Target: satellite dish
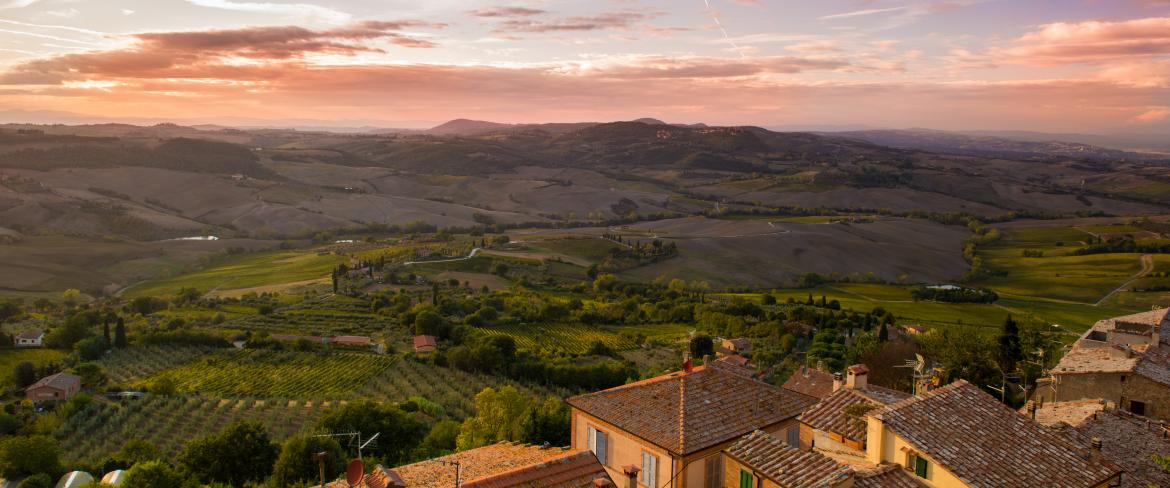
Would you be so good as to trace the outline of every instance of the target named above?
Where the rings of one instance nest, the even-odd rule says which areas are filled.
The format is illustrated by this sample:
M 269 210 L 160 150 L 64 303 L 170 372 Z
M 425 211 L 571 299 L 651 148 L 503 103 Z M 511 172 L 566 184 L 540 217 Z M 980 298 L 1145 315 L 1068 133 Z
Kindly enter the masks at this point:
M 364 475 L 364 465 L 361 459 L 355 459 L 350 462 L 347 468 L 347 482 L 350 487 L 356 486 L 361 482 Z

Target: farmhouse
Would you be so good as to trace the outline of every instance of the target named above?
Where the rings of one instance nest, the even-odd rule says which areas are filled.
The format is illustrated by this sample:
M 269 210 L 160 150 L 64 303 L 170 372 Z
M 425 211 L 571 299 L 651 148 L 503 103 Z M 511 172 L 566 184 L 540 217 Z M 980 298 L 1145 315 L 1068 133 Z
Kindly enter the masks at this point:
M 724 339 L 721 344 L 722 348 L 727 350 L 734 354 L 743 355 L 751 355 L 751 345 L 747 338 L 737 338 L 735 339 Z
M 68 399 L 80 391 L 81 383 L 81 377 L 65 373 L 58 373 L 41 379 L 26 389 L 26 393 L 28 400 L 35 402 L 40 401 L 63 401 Z
M 45 335 L 43 331 L 35 330 L 33 331 L 25 331 L 18 334 L 14 337 L 14 345 L 17 347 L 39 347 L 43 345 L 43 340 Z
M 744 368 L 723 362 L 706 360 L 704 367 L 692 368 L 602 391 L 570 398 L 568 403 L 572 409 L 572 448 L 593 451 L 613 479 L 620 479 L 633 469 L 637 469 L 638 485 L 671 488 L 717 486 L 723 476 L 723 450 L 745 435 L 757 430 L 780 435 L 794 445 L 798 442 L 799 430 L 795 417 L 815 402 L 813 398 L 754 380 Z
M 437 341 L 434 336 L 426 335 L 418 335 L 413 337 L 413 349 L 416 354 L 424 354 L 436 352 L 438 348 Z
M 1135 414 L 1170 421 L 1170 345 L 1160 330 L 1169 323 L 1166 310 L 1158 310 L 1099 321 L 1079 338 L 1070 350 L 1051 371 L 1050 376 L 1039 381 L 1032 400 L 1040 404 L 1051 402 L 1064 402 L 1101 399 L 1111 402 L 1120 408 Z
M 573 451 L 560 448 L 549 448 L 504 442 L 391 469 L 377 465 L 356 487 L 361 488 L 421 488 L 458 486 L 468 488 L 555 487 L 560 488 L 603 488 L 616 486 L 594 455 L 588 451 Z M 349 488 L 343 480 L 328 484 L 329 488 Z M 456 463 L 458 467 L 458 484 L 456 477 Z

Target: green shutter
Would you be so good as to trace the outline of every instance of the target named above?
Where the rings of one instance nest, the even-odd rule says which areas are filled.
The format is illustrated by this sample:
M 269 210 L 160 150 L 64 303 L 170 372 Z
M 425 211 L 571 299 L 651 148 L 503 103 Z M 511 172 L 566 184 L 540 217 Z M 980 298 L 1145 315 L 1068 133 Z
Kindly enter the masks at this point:
M 921 478 L 926 479 L 927 477 L 928 461 L 921 457 L 915 457 L 915 472 L 917 476 Z
M 746 470 L 741 469 L 740 474 L 740 488 L 753 488 L 753 477 L 751 473 Z

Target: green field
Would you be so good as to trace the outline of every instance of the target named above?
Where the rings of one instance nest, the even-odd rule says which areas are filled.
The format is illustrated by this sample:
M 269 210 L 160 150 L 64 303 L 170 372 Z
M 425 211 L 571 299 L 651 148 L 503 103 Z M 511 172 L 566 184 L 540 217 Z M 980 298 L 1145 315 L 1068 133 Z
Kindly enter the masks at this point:
M 686 336 L 690 328 L 679 324 L 657 324 L 622 326 L 592 326 L 581 324 L 511 324 L 503 326 L 475 328 L 479 332 L 490 335 L 503 335 L 511 337 L 516 341 L 518 347 L 532 351 L 562 352 L 572 354 L 584 354 L 596 340 L 617 351 L 632 349 L 637 347 L 632 338 L 639 334 L 649 339 L 668 341 L 678 340 Z
M 125 400 L 121 402 L 95 401 L 72 417 L 54 432 L 55 437 L 62 439 L 63 457 L 66 462 L 100 462 L 114 454 L 128 441 L 138 439 L 145 440 L 156 446 L 167 459 L 176 455 L 189 440 L 215 432 L 236 421 L 247 420 L 257 421 L 265 425 L 274 440 L 280 441 L 298 432 L 304 427 L 313 425 L 329 406 L 330 402 L 248 398 L 240 399 L 224 399 L 200 396 L 179 396 L 171 397 L 151 395 L 142 399 Z
M 264 350 L 222 350 L 175 368 L 162 371 L 139 381 L 139 384 L 148 388 L 170 381 L 178 392 L 209 394 L 228 397 L 270 397 L 303 399 L 346 398 L 371 378 L 389 368 L 394 361 L 392 357 L 362 353 L 338 353 L 326 354 Z
M 528 243 L 530 247 L 540 250 L 545 250 L 552 253 L 580 258 L 592 262 L 599 262 L 609 256 L 611 251 L 615 249 L 621 249 L 618 245 L 606 240 L 597 238 L 575 238 L 569 239 L 546 240 Z
M 810 292 L 817 301 L 823 295 L 829 300 L 838 300 L 843 309 L 851 309 L 863 312 L 879 307 L 891 312 L 897 317 L 900 324 L 924 324 L 941 326 L 954 325 L 969 325 L 998 329 L 1009 312 L 1018 319 L 1040 325 L 1057 324 L 1069 331 L 1081 332 L 1100 319 L 1131 313 L 1133 311 L 1104 306 L 1099 307 L 1034 299 L 1022 299 L 1004 298 L 993 304 L 946 303 L 938 302 L 914 302 L 910 295 L 911 286 L 876 284 L 846 284 L 825 285 L 812 289 L 779 290 L 774 294 L 782 304 L 790 297 L 800 304 L 806 301 Z
M 7 387 L 12 385 L 13 381 L 12 372 L 18 363 L 26 361 L 30 361 L 39 368 L 45 365 L 62 359 L 65 355 L 63 352 L 49 349 L 33 348 L 27 349 L 6 349 L 0 350 L 0 372 L 6 372 L 0 378 L 0 387 Z
M 1137 228 L 1123 224 L 1075 227 L 1055 221 L 1049 226 L 1005 229 L 1001 241 L 980 246 L 977 253 L 983 264 L 994 275 L 980 279 L 974 284 L 992 289 L 1004 296 L 1015 298 L 1029 298 L 1092 304 L 1104 299 L 1103 306 L 1130 311 L 1148 310 L 1152 306 L 1170 304 L 1161 293 L 1122 293 L 1105 298 L 1112 292 L 1128 282 L 1142 271 L 1141 253 L 1121 253 L 1078 255 L 1073 253 L 1096 234 L 1140 232 Z M 1170 279 L 1149 277 L 1133 284 L 1146 286 L 1170 284 Z M 1155 271 L 1170 269 L 1170 263 L 1165 256 L 1155 256 Z M 1024 257 L 1025 252 L 1042 252 L 1042 256 Z
M 328 278 L 330 271 L 339 264 L 348 262 L 348 258 L 333 254 L 318 253 L 314 251 L 274 251 L 241 256 L 196 272 L 133 286 L 124 291 L 126 297 L 149 296 L 173 296 L 184 288 L 193 288 L 204 292 L 252 288 L 293 283 L 316 279 Z

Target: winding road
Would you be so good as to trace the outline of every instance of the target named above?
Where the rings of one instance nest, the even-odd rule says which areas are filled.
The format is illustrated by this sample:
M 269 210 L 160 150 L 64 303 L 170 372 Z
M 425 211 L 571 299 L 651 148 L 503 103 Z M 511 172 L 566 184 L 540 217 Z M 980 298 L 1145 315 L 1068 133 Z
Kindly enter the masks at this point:
M 1135 281 L 1144 277 L 1152 272 L 1154 268 L 1153 256 L 1150 254 L 1145 254 L 1140 257 L 1142 269 L 1129 280 L 1100 299 L 1094 305 L 1099 306 L 1110 297 L 1126 288 Z
M 407 266 L 417 264 L 425 264 L 434 263 L 453 262 L 467 260 L 474 258 L 483 250 L 477 247 L 470 252 L 468 256 L 457 258 L 439 260 L 417 261 L 408 261 L 403 263 L 403 266 Z

